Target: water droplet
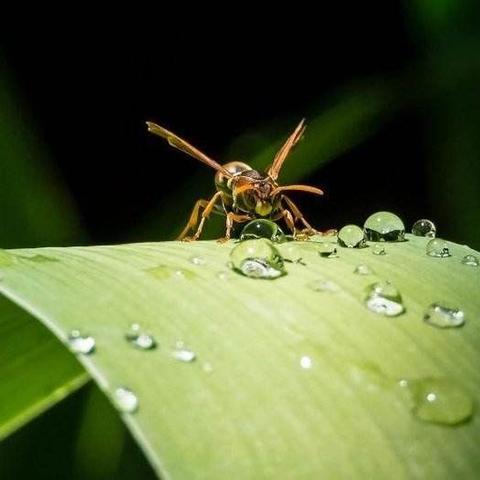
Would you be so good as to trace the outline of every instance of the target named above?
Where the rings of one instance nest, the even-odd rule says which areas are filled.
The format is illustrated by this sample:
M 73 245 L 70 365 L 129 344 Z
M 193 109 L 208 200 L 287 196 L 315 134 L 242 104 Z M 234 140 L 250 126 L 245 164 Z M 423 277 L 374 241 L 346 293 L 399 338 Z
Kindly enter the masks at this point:
M 413 224 L 411 231 L 413 235 L 418 236 L 434 238 L 436 235 L 436 228 L 433 222 L 427 219 L 420 219 Z
M 480 262 L 478 257 L 474 255 L 467 255 L 463 257 L 461 263 L 465 265 L 476 267 L 480 266 Z
M 94 352 L 96 343 L 93 337 L 82 333 L 78 330 L 72 330 L 68 336 L 68 341 L 70 349 L 73 353 L 80 354 L 90 354 Z
M 359 265 L 354 269 L 354 273 L 356 274 L 363 275 L 369 275 L 373 274 L 372 270 L 366 265 L 362 264 L 360 265 Z
M 206 260 L 202 257 L 198 256 L 191 256 L 189 260 L 192 264 L 200 266 L 200 265 L 204 265 L 206 264 Z
M 156 342 L 153 336 L 143 331 L 138 323 L 133 323 L 130 327 L 129 331 L 126 333 L 125 337 L 128 342 L 137 348 L 144 350 L 150 350 L 156 348 Z
M 429 241 L 426 246 L 426 254 L 432 257 L 443 258 L 451 256 L 449 249 L 448 243 L 446 241 L 436 238 Z
M 283 259 L 279 252 L 269 240 L 265 239 L 258 239 L 256 240 L 247 240 L 240 243 L 231 251 L 230 256 L 232 268 L 239 273 L 251 278 L 272 279 L 279 277 L 286 274 Z
M 459 309 L 447 307 L 438 303 L 434 303 L 429 306 L 424 315 L 424 321 L 433 326 L 440 328 L 449 328 L 462 326 L 465 322 L 465 315 L 463 311 Z
M 372 248 L 372 253 L 376 255 L 386 255 L 386 250 L 384 246 L 378 244 L 374 244 Z
M 224 281 L 229 280 L 231 276 L 229 272 L 223 271 L 221 271 L 216 274 L 216 275 L 218 279 Z
M 314 291 L 319 292 L 338 292 L 340 289 L 338 285 L 332 281 L 323 279 L 318 279 L 307 283 L 307 287 Z
M 205 371 L 207 373 L 211 373 L 213 371 L 213 367 L 210 362 L 204 362 L 202 366 L 203 371 Z
M 405 312 L 405 308 L 403 304 L 400 292 L 389 282 L 377 282 L 367 287 L 366 294 L 365 303 L 368 309 L 378 314 L 390 317 L 397 316 Z
M 146 272 L 158 279 L 193 279 L 197 277 L 197 274 L 191 270 L 183 269 L 165 265 L 160 265 L 155 267 L 147 269 L 146 268 Z
M 338 234 L 338 242 L 342 247 L 353 248 L 361 248 L 365 247 L 366 243 L 365 234 L 363 230 L 359 226 L 355 225 L 347 225 L 342 227 Z
M 178 341 L 172 354 L 175 359 L 179 361 L 189 363 L 189 362 L 193 362 L 196 358 L 196 354 L 192 351 L 185 347 L 184 343 L 182 341 Z
M 115 390 L 114 395 L 114 401 L 116 406 L 119 411 L 126 413 L 134 413 L 138 408 L 139 402 L 137 397 L 134 392 L 129 389 L 125 387 L 120 387 Z
M 335 246 L 335 244 L 329 243 L 319 243 L 317 249 L 319 255 L 324 258 L 336 258 L 338 257 L 337 250 Z
M 464 422 L 472 416 L 473 412 L 473 401 L 469 394 L 460 387 L 449 380 L 444 378 L 424 378 L 412 380 L 402 380 L 400 385 L 408 390 L 410 397 L 412 412 L 417 418 L 427 422 L 448 425 L 456 425 Z
M 402 220 L 396 215 L 390 212 L 381 211 L 373 214 L 365 221 L 364 229 L 367 240 L 372 241 L 379 241 L 396 242 L 404 240 L 405 232 L 405 227 Z
M 23 260 L 26 260 L 37 263 L 59 262 L 60 261 L 56 258 L 51 257 L 39 254 L 29 256 L 27 255 L 22 255 L 19 257 Z
M 286 240 L 285 236 L 283 232 L 277 224 L 269 220 L 263 219 L 257 219 L 253 220 L 246 224 L 241 233 L 240 238 L 241 241 L 255 239 L 263 238 L 271 240 L 273 242 L 280 243 Z
M 301 368 L 305 369 L 309 369 L 312 368 L 313 364 L 311 357 L 307 356 L 302 356 L 300 359 L 300 364 Z

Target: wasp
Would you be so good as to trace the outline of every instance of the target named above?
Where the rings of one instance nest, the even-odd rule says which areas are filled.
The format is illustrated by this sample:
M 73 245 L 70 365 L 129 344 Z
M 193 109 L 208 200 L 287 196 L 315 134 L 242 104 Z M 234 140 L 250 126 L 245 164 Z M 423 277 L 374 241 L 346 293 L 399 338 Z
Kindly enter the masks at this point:
M 307 235 L 318 233 L 307 221 L 297 206 L 285 193 L 291 191 L 303 191 L 318 195 L 323 195 L 323 190 L 315 187 L 304 185 L 293 185 L 279 186 L 277 180 L 283 164 L 293 147 L 301 140 L 306 127 L 303 119 L 276 154 L 271 165 L 266 172 L 262 173 L 239 161 L 234 161 L 221 165 L 170 131 L 152 122 L 147 122 L 148 131 L 167 140 L 170 145 L 200 161 L 216 170 L 215 179 L 216 192 L 209 200 L 201 199 L 196 202 L 187 224 L 179 236 L 179 240 L 189 241 L 196 240 L 200 237 L 205 223 L 212 211 L 219 211 L 226 215 L 226 229 L 224 238 L 219 239 L 220 242 L 229 240 L 235 223 L 241 223 L 260 218 L 264 218 L 276 221 L 283 219 L 295 238 L 300 232 Z M 296 228 L 299 224 L 303 225 L 300 231 Z

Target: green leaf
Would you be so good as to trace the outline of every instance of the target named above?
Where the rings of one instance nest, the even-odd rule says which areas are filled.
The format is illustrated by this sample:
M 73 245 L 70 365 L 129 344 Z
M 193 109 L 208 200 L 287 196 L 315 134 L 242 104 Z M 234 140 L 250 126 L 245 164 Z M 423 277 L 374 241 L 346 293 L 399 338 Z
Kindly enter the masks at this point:
M 80 329 L 96 338 L 96 352 L 79 359 L 110 399 L 120 385 L 136 393 L 140 405 L 136 413 L 122 413 L 123 418 L 161 478 L 474 478 L 480 467 L 480 424 L 478 417 L 454 427 L 425 422 L 412 415 L 412 406 L 397 386 L 400 379 L 445 378 L 477 403 L 480 396 L 480 298 L 478 294 L 480 268 L 461 264 L 462 256 L 476 252 L 460 245 L 450 244 L 451 258 L 431 258 L 424 253 L 427 239 L 409 236 L 406 242 L 385 244 L 386 255 L 372 255 L 372 249 L 340 249 L 338 258 L 322 258 L 314 242 L 295 242 L 279 246 L 284 256 L 296 260 L 300 255 L 305 263 L 287 263 L 288 275 L 272 281 L 248 279 L 228 270 L 227 264 L 233 243 L 198 242 L 191 244 L 175 242 L 12 251 L 2 253 L 0 291 L 44 323 L 65 343 L 69 330 Z M 364 305 L 365 288 L 377 280 L 390 280 L 403 295 L 406 313 L 393 319 L 370 312 Z M 462 328 L 442 330 L 422 322 L 424 310 L 434 301 L 465 310 L 466 324 Z M 125 333 L 134 321 L 157 339 L 158 348 L 147 351 L 138 350 L 125 340 Z M 171 354 L 179 340 L 196 353 L 195 362 L 178 362 Z M 324 279 L 336 283 L 338 291 L 314 291 L 307 284 Z M 375 275 L 360 275 L 352 272 L 358 264 L 367 264 Z M 40 255 L 57 261 L 18 261 L 18 256 Z M 196 265 L 189 260 L 194 256 L 203 258 L 206 264 Z

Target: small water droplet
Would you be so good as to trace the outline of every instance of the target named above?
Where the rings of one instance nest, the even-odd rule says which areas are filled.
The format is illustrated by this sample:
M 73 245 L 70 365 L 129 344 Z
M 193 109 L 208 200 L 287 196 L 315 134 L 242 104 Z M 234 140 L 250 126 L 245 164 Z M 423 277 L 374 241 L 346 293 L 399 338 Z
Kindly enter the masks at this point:
M 189 260 L 191 263 L 198 266 L 207 264 L 205 258 L 198 256 L 191 256 Z
M 300 358 L 300 364 L 301 368 L 306 369 L 311 369 L 313 365 L 313 361 L 311 357 L 305 355 Z
M 248 240 L 263 238 L 267 239 L 273 242 L 280 243 L 284 242 L 286 240 L 285 236 L 283 232 L 277 224 L 269 220 L 263 219 L 257 219 L 253 220 L 246 224 L 241 233 L 240 238 L 241 241 Z
M 213 371 L 213 367 L 210 362 L 204 362 L 202 366 L 203 371 L 205 371 L 207 373 L 211 373 Z
M 132 345 L 142 350 L 150 350 L 156 348 L 156 342 L 153 336 L 143 331 L 138 323 L 133 323 L 130 327 L 129 331 L 125 335 L 126 340 Z
M 413 235 L 418 236 L 434 238 L 436 235 L 436 229 L 435 224 L 431 221 L 427 219 L 420 219 L 413 224 L 411 231 Z
M 126 413 L 133 413 L 138 410 L 139 402 L 137 397 L 133 391 L 125 387 L 120 387 L 115 390 L 114 395 L 114 401 L 116 406 L 119 411 Z
M 400 386 L 407 389 L 410 396 L 410 401 L 412 412 L 417 418 L 427 422 L 448 425 L 457 425 L 466 421 L 473 415 L 473 401 L 469 394 L 460 387 L 448 379 L 442 378 L 432 378 L 428 377 L 426 378 L 411 380 L 402 380 Z
M 307 287 L 312 290 L 318 292 L 338 292 L 340 289 L 338 285 L 332 281 L 323 279 L 317 279 L 319 280 L 314 280 L 308 283 L 307 282 Z
M 374 246 L 373 244 L 372 250 L 371 250 L 373 254 L 378 255 L 386 255 L 386 250 L 384 246 L 383 245 L 375 244 Z
M 405 231 L 405 227 L 402 220 L 396 215 L 390 212 L 381 211 L 373 214 L 365 220 L 364 229 L 367 240 L 372 241 L 380 241 L 393 242 L 404 241 Z
M 428 256 L 439 258 L 443 258 L 451 256 L 448 244 L 446 241 L 436 238 L 429 241 L 426 246 L 426 252 Z
M 159 265 L 152 268 L 146 269 L 146 272 L 158 279 L 182 279 L 186 280 L 193 279 L 197 277 L 196 273 L 190 270 L 164 265 Z
M 96 343 L 93 337 L 82 333 L 78 330 L 72 330 L 68 336 L 68 341 L 70 349 L 73 353 L 79 354 L 83 354 L 87 355 L 94 352 Z
M 400 292 L 389 282 L 378 282 L 368 286 L 366 291 L 365 304 L 369 310 L 378 314 L 390 317 L 397 316 L 405 312 L 405 309 Z
M 196 355 L 195 352 L 191 351 L 190 349 L 186 348 L 183 342 L 179 340 L 176 344 L 175 348 L 173 351 L 172 355 L 176 360 L 187 363 L 192 362 L 196 359 Z
M 365 247 L 366 243 L 365 234 L 362 228 L 356 225 L 347 225 L 342 227 L 338 233 L 338 242 L 342 247 L 351 248 L 361 248 Z
M 231 251 L 230 256 L 232 268 L 237 272 L 251 278 L 262 279 L 274 279 L 286 274 L 283 259 L 279 252 L 269 240 L 265 239 L 259 239 L 257 240 L 247 240 L 240 243 Z
M 480 266 L 480 261 L 478 257 L 474 255 L 467 255 L 463 257 L 461 262 L 462 264 L 474 267 L 476 267 Z
M 354 270 L 355 275 L 356 274 L 363 275 L 369 275 L 373 274 L 373 272 L 367 265 L 361 264 L 362 265 L 358 265 Z
M 319 255 L 323 258 L 337 258 L 338 256 L 337 251 L 337 247 L 336 249 L 335 244 L 329 243 L 319 243 L 317 249 Z
M 463 311 L 459 309 L 447 307 L 438 303 L 434 303 L 429 306 L 424 315 L 424 321 L 433 326 L 440 328 L 449 328 L 462 326 L 465 322 L 465 315 Z
M 230 273 L 225 271 L 221 271 L 216 274 L 216 275 L 219 280 L 225 281 L 230 279 L 231 277 Z

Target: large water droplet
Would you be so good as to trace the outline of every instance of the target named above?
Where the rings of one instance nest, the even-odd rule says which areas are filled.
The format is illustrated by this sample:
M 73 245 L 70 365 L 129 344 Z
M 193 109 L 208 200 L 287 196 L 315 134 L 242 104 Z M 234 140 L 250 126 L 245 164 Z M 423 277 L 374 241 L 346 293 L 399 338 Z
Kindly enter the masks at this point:
M 420 219 L 413 224 L 411 231 L 413 235 L 418 236 L 434 238 L 436 235 L 436 228 L 433 222 L 427 219 Z
M 337 252 L 337 248 L 336 250 L 335 244 L 329 243 L 317 243 L 318 247 L 317 250 L 319 255 L 324 258 L 336 258 L 338 257 Z
M 129 331 L 125 335 L 126 340 L 132 345 L 142 350 L 150 350 L 156 348 L 156 342 L 153 336 L 143 331 L 138 323 L 133 323 L 130 327 Z
M 191 263 L 198 266 L 207 264 L 206 263 L 206 259 L 200 256 L 191 256 L 189 260 Z
M 114 401 L 116 406 L 119 411 L 126 413 L 133 413 L 138 410 L 139 402 L 137 397 L 133 391 L 125 387 L 120 387 L 115 390 L 114 395 Z
M 443 258 L 451 256 L 448 244 L 446 241 L 436 238 L 429 241 L 426 246 L 426 252 L 428 256 L 439 258 Z
M 424 321 L 429 324 L 439 328 L 449 328 L 462 326 L 465 322 L 465 315 L 463 311 L 459 309 L 447 307 L 438 303 L 434 303 L 429 306 L 424 315 Z
M 241 241 L 255 239 L 264 238 L 278 243 L 286 240 L 285 236 L 283 232 L 277 224 L 269 220 L 263 219 L 257 219 L 253 220 L 246 224 L 241 233 L 240 238 Z
M 332 281 L 323 279 L 316 279 L 318 280 L 314 280 L 307 283 L 307 287 L 312 290 L 318 292 L 337 292 L 341 289 L 340 288 L 337 284 Z
M 70 349 L 73 353 L 80 354 L 90 354 L 94 352 L 96 343 L 94 338 L 89 335 L 83 334 L 78 330 L 72 330 L 68 336 L 68 341 Z
M 404 240 L 405 232 L 405 227 L 402 220 L 396 215 L 390 212 L 381 211 L 373 214 L 365 220 L 364 229 L 367 240 L 372 241 L 380 241 L 395 242 Z
M 365 247 L 366 243 L 365 234 L 363 230 L 359 226 L 355 225 L 347 225 L 342 227 L 338 233 L 338 242 L 342 247 L 353 248 L 361 248 Z
M 434 423 L 446 425 L 456 425 L 464 422 L 472 416 L 473 412 L 473 401 L 469 394 L 460 387 L 447 379 L 439 378 L 422 378 L 424 379 L 406 380 L 402 380 L 399 385 L 409 391 L 412 408 L 412 413 L 418 418 L 424 421 Z
M 191 350 L 187 348 L 186 347 L 182 341 L 177 341 L 176 344 L 175 349 L 174 349 L 172 354 L 175 359 L 179 361 L 189 363 L 189 362 L 193 362 L 196 358 L 196 353 Z
M 474 255 L 467 255 L 462 258 L 462 264 L 474 267 L 476 267 L 480 266 L 480 261 L 478 257 Z
M 354 273 L 356 274 L 363 275 L 369 275 L 373 274 L 372 270 L 366 265 L 362 264 L 360 265 L 359 265 L 354 269 Z
M 376 255 L 386 255 L 386 250 L 384 246 L 379 244 L 376 244 L 372 246 L 372 253 Z
M 265 239 L 258 239 L 256 240 L 247 240 L 240 243 L 231 251 L 230 256 L 232 268 L 239 273 L 251 278 L 270 279 L 278 278 L 286 273 L 282 257 L 279 252 L 269 240 Z
M 390 317 L 397 316 L 404 313 L 405 309 L 400 292 L 389 282 L 377 282 L 367 287 L 365 301 L 367 308 L 375 313 Z
M 191 270 L 183 269 L 165 265 L 158 265 L 160 266 L 153 267 L 146 270 L 149 274 L 158 279 L 193 279 L 197 277 L 197 274 Z

